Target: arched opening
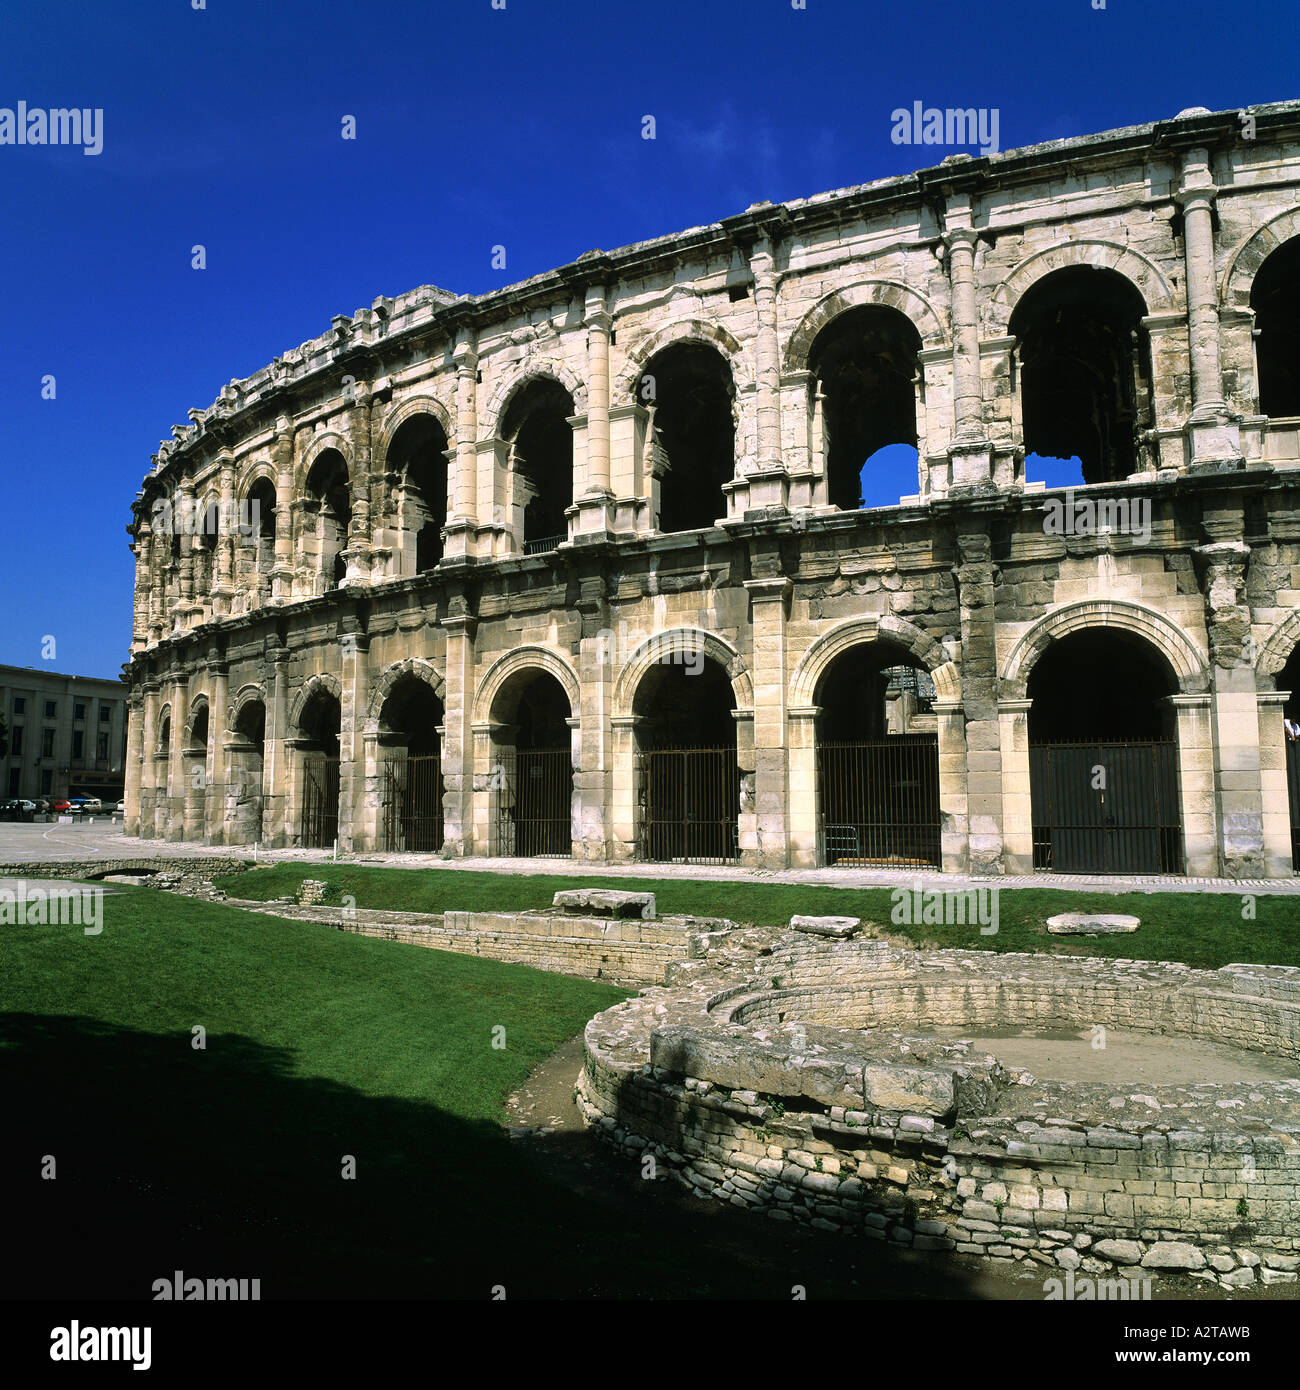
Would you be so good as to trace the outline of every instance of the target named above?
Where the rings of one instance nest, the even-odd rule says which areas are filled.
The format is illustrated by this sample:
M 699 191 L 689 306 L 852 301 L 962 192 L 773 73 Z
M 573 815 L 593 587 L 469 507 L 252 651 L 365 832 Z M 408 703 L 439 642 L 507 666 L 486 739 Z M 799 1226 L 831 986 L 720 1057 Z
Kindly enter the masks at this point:
M 442 849 L 444 836 L 443 805 L 444 787 L 441 766 L 441 733 L 445 708 L 429 683 L 410 674 L 397 680 L 381 707 L 379 740 L 383 767 L 381 793 L 383 847 L 386 851 L 436 853 Z
M 349 477 L 346 463 L 339 450 L 325 449 L 314 462 L 307 478 L 308 500 L 316 515 L 315 535 L 305 540 L 308 554 L 314 549 L 314 568 L 318 578 L 318 590 L 322 592 L 340 587 L 346 575 L 346 561 L 343 553 L 347 547 L 352 514 Z
M 573 431 L 569 421 L 576 413 L 572 397 L 560 382 L 548 377 L 538 377 L 526 383 L 513 397 L 502 420 L 501 435 L 509 446 L 510 523 L 526 555 L 552 550 L 566 539 L 568 524 L 566 513 L 573 503 Z
M 1290 817 L 1293 872 L 1300 872 L 1300 646 L 1296 646 L 1276 679 L 1276 690 L 1286 692 L 1288 697 L 1283 707 L 1284 729 L 1284 741 Z
M 697 651 L 671 649 L 642 678 L 635 695 L 639 858 L 656 862 L 730 863 L 739 857 L 740 774 L 737 756 L 735 702 L 731 681 L 721 665 Z
M 511 857 L 571 857 L 573 840 L 572 811 L 573 783 L 569 700 L 558 680 L 548 672 L 530 669 L 519 672 L 504 684 L 493 702 L 494 759 L 488 782 L 492 796 L 493 854 Z
M 448 474 L 447 437 L 437 417 L 421 413 L 405 421 L 395 433 L 387 455 L 388 469 L 395 479 L 396 497 L 396 523 L 399 535 L 400 573 L 404 575 L 424 572 L 435 567 L 442 558 L 443 544 L 442 531 L 446 521 Z
M 264 751 L 266 712 L 264 702 L 259 699 L 250 699 L 243 704 L 235 720 L 234 735 L 229 751 L 230 783 L 227 790 L 227 820 L 230 827 L 230 842 L 238 844 L 259 843 L 262 837 Z
M 1300 237 L 1294 237 L 1272 252 L 1259 269 L 1252 284 L 1250 303 L 1255 315 L 1256 351 L 1260 412 L 1271 417 L 1300 417 Z
M 937 723 L 932 710 L 934 687 L 928 672 L 905 647 L 885 641 L 855 645 L 835 658 L 818 683 L 816 695 L 818 802 L 822 863 L 940 867 L 941 833 Z
M 303 765 L 303 790 L 301 807 L 300 840 L 304 847 L 326 848 L 332 846 L 338 837 L 339 818 L 341 709 L 339 699 L 326 690 L 318 689 L 308 699 L 299 718 L 297 745 Z
M 1152 425 L 1149 342 L 1141 322 L 1147 311 L 1141 295 L 1128 278 L 1110 269 L 1076 266 L 1052 271 L 1027 289 L 1010 317 L 1010 332 L 1020 340 L 1018 352 L 1024 448 L 1031 464 L 1025 472 L 1055 468 L 1053 461 L 1078 459 L 1082 482 L 1089 484 L 1122 480 L 1141 468 L 1146 450 L 1139 436 Z M 1028 479 L 1057 485 L 1062 479 L 1054 476 Z
M 1028 717 L 1034 868 L 1062 872 L 1125 873 L 1181 873 L 1184 869 L 1176 718 L 1168 697 L 1178 692 L 1176 678 L 1166 659 L 1146 640 L 1122 630 L 1100 627 L 1070 633 L 1050 645 L 1033 667 L 1026 692 L 1032 702 Z
M 275 489 L 269 479 L 263 477 L 256 480 L 246 496 L 240 531 L 241 553 L 240 584 L 247 590 L 255 593 L 259 605 L 271 596 L 271 573 L 275 564 L 275 546 L 277 519 Z
M 842 312 L 819 332 L 810 350 L 813 457 L 821 460 L 826 476 L 828 502 L 844 510 L 897 504 L 904 491 L 895 489 L 901 480 L 909 495 L 919 487 L 916 467 L 918 354 L 921 348 L 920 334 L 907 316 L 890 306 L 868 305 Z M 891 446 L 904 446 L 911 454 L 880 453 Z M 910 463 L 910 476 L 902 470 Z
M 189 839 L 203 835 L 206 824 L 207 757 L 209 737 L 209 709 L 205 700 L 194 712 L 190 721 L 189 734 L 185 749 L 185 779 L 183 812 L 184 838 Z
M 662 533 L 672 533 L 712 527 L 727 512 L 723 486 L 734 478 L 735 456 L 734 384 L 729 363 L 722 353 L 708 344 L 691 341 L 672 344 L 650 358 L 638 380 L 635 395 L 636 404 L 648 410 L 647 446 L 654 525 Z

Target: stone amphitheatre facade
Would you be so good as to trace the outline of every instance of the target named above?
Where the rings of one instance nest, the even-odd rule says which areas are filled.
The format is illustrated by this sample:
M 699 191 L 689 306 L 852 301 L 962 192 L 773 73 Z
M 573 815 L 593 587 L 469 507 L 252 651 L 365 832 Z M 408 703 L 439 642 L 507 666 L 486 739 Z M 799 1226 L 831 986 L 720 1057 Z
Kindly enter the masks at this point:
M 1167 121 L 977 158 L 786 204 L 759 204 L 721 222 L 579 260 L 495 293 L 460 297 L 429 286 L 334 319 L 331 330 L 229 387 L 162 445 L 133 507 L 134 601 L 126 830 L 148 838 L 374 851 L 730 862 L 774 868 L 853 863 L 994 873 L 1114 869 L 1248 878 L 1292 873 L 1293 828 L 1284 719 L 1300 672 L 1300 101 L 1216 115 L 1196 108 Z M 917 480 L 887 506 L 870 491 L 880 449 L 914 445 Z M 1069 496 L 1032 478 L 1038 456 L 1080 459 L 1083 481 Z

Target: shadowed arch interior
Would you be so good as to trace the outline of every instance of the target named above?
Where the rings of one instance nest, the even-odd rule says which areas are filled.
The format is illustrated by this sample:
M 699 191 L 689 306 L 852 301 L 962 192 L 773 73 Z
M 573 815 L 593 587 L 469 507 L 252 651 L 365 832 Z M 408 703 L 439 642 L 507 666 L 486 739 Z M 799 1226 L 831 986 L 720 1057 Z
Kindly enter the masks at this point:
M 1273 417 L 1300 417 L 1300 237 L 1294 237 L 1272 252 L 1257 272 L 1251 290 L 1250 304 L 1255 313 L 1256 349 L 1260 412 Z
M 636 385 L 636 403 L 651 412 L 647 447 L 656 530 L 669 533 L 708 528 L 727 512 L 723 486 L 734 476 L 735 458 L 734 385 L 730 366 L 722 352 L 704 342 L 688 341 L 671 344 L 650 357 Z
M 917 446 L 916 396 L 921 338 L 912 322 L 899 310 L 883 305 L 865 305 L 845 311 L 825 326 L 813 341 L 810 356 L 814 450 L 824 462 L 829 503 L 850 511 L 865 505 L 897 504 L 898 494 L 884 497 L 873 490 L 871 476 L 862 472 L 872 456 L 890 445 Z
M 405 674 L 396 681 L 379 710 L 384 850 L 438 853 L 443 843 L 443 799 L 445 790 L 441 767 L 441 738 L 439 730 L 444 718 L 444 705 L 432 687 L 416 675 Z
M 231 784 L 228 788 L 228 817 L 231 843 L 258 843 L 262 836 L 263 780 L 266 712 L 262 699 L 248 699 L 240 709 L 234 724 L 235 741 L 229 755 Z
M 737 858 L 740 790 L 733 688 L 726 671 L 717 662 L 698 653 L 679 649 L 666 652 L 661 663 L 647 670 L 632 701 L 636 723 L 639 857 L 654 862 L 730 862 Z
M 532 668 L 519 671 L 506 680 L 493 701 L 493 764 L 489 772 L 493 825 L 493 854 L 514 857 L 569 857 L 572 852 L 572 814 L 573 780 L 569 699 L 559 681 L 550 673 Z
M 448 476 L 447 437 L 437 417 L 431 414 L 418 414 L 403 422 L 394 435 L 387 453 L 387 465 L 395 487 L 396 523 L 400 535 L 401 574 L 420 573 L 434 567 L 442 557 L 442 530 L 446 521 Z
M 856 645 L 838 655 L 823 674 L 816 689 L 818 804 L 822 862 L 829 864 L 939 866 L 941 862 L 941 829 L 937 727 L 932 708 L 934 686 L 928 672 L 908 649 L 887 639 Z
M 256 588 L 260 601 L 270 594 L 271 571 L 274 566 L 277 519 L 275 488 L 269 479 L 262 477 L 256 480 L 249 489 L 245 500 L 246 516 L 241 519 L 241 524 L 249 529 L 240 531 L 238 573 L 245 588 Z
M 1141 321 L 1148 310 L 1139 292 L 1128 278 L 1110 269 L 1076 266 L 1052 271 L 1027 289 L 1010 317 L 1010 332 L 1018 337 L 1025 454 L 1060 459 L 1079 458 L 1085 484 L 1122 480 L 1140 467 L 1140 433 L 1152 426 L 1150 345 Z
M 346 562 L 342 553 L 347 547 L 352 514 L 348 469 L 342 454 L 336 449 L 325 449 L 314 461 L 307 477 L 307 494 L 317 511 L 317 523 L 314 537 L 309 538 L 315 552 L 314 563 L 324 589 L 338 588 L 346 574 Z
M 541 376 L 528 382 L 513 396 L 502 421 L 501 434 L 510 446 L 511 525 L 525 552 L 538 552 L 551 549 L 566 538 L 568 523 L 566 512 L 573 502 L 573 432 L 568 420 L 577 413 L 571 394 L 558 380 Z
M 1184 871 L 1176 716 L 1167 698 L 1179 692 L 1176 674 L 1162 653 L 1143 638 L 1118 628 L 1092 628 L 1073 632 L 1053 642 L 1039 658 L 1028 677 L 1028 728 L 1034 867 L 1041 870 L 1106 873 L 1178 873 Z

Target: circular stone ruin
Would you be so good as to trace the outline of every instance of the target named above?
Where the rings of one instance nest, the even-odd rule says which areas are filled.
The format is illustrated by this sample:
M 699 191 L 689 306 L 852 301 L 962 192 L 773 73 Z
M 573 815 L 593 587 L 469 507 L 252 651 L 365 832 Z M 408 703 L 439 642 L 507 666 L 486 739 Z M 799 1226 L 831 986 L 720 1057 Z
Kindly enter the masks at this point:
M 1296 1279 L 1300 1255 L 1300 968 L 1240 965 L 1204 972 L 1180 964 L 966 951 L 915 951 L 799 918 L 798 930 L 737 929 L 696 939 L 692 958 L 669 966 L 666 983 L 597 1016 L 587 1025 L 578 1102 L 598 1136 L 627 1151 L 644 1154 L 696 1192 L 787 1220 L 930 1251 L 955 1251 L 1094 1274 L 1127 1267 L 1181 1272 L 1234 1287 Z M 1044 1080 L 996 1055 L 1002 1037 L 1026 1032 L 1084 1038 L 1056 1079 Z M 1188 1041 L 1215 1051 L 1214 1081 L 1188 1076 L 1161 1082 L 1158 1068 Z M 1150 1064 L 1140 1082 L 1124 1081 L 1124 1054 L 1091 1068 L 1089 1049 L 1100 1059 L 1111 1033 Z

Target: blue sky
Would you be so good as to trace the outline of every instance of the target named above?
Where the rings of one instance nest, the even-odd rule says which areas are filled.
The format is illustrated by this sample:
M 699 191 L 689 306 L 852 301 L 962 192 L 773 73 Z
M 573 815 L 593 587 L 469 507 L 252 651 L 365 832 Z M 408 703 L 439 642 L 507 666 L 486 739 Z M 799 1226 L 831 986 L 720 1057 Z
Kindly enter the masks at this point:
M 191 406 L 207 407 L 223 384 L 328 328 L 330 317 L 425 283 L 476 294 L 564 263 L 597 246 L 607 249 L 736 213 L 758 199 L 784 200 L 934 164 L 951 149 L 892 145 L 890 111 L 904 105 L 997 107 L 1003 148 L 1168 117 L 1189 104 L 1223 108 L 1300 96 L 1300 50 L 1293 0 L 1227 9 L 1198 0 L 1066 0 L 887 6 L 856 0 L 708 0 L 650 5 L 621 0 L 443 0 L 404 4 L 245 0 L 96 3 L 44 0 L 0 13 L 0 107 L 103 107 L 104 151 L 0 145 L 0 285 L 10 327 L 0 343 L 0 475 L 4 478 L 0 662 L 42 666 L 42 640 L 55 637 L 54 670 L 113 676 L 129 653 L 132 568 L 124 526 L 151 453 Z M 207 269 L 191 270 L 190 246 L 206 246 Z M 357 140 L 340 138 L 343 115 L 356 116 Z M 490 267 L 493 245 L 507 247 L 505 272 Z M 643 115 L 656 116 L 657 140 L 641 139 Z M 45 375 L 55 376 L 55 400 L 40 398 Z

